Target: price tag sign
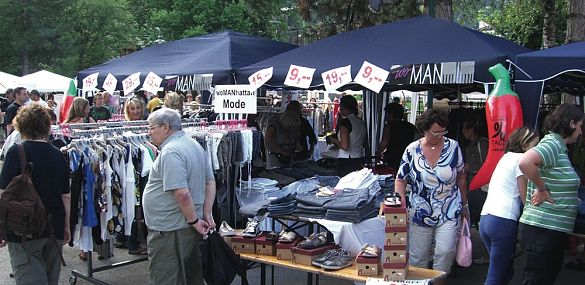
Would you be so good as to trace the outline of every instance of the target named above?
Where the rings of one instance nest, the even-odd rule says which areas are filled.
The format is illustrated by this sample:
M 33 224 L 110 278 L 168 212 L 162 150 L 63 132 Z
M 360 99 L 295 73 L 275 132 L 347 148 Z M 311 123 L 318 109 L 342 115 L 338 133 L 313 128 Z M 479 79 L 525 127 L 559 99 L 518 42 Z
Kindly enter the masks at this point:
M 82 89 L 86 89 L 84 90 L 90 89 L 94 89 L 98 84 L 97 80 L 98 78 L 99 72 L 97 72 L 89 75 L 83 79 L 83 85 Z
M 310 87 L 315 70 L 314 68 L 310 68 L 293 65 L 291 65 L 288 72 L 286 79 L 284 83 L 286 85 L 306 89 Z
M 366 61 L 364 61 L 363 65 L 354 79 L 355 82 L 377 93 L 379 93 L 385 82 L 389 74 L 389 71 L 387 71 Z
M 117 84 L 117 79 L 110 73 L 109 72 L 106 78 L 103 83 L 102 88 L 107 92 L 111 94 L 115 91 Z
M 334 69 L 324 72 L 321 74 L 324 84 L 325 89 L 328 91 L 336 91 L 336 89 L 351 82 L 352 81 L 351 74 L 351 65 L 346 66 Z
M 260 87 L 266 83 L 266 82 L 272 78 L 273 74 L 273 67 L 263 69 L 253 74 L 248 78 L 251 88 L 256 89 Z
M 151 93 L 156 94 L 157 94 L 159 88 L 162 81 L 162 78 L 152 72 L 149 72 L 143 84 L 143 89 Z
M 122 81 L 123 85 L 123 90 L 125 95 L 129 94 L 131 92 L 137 88 L 140 84 L 140 71 L 136 73 L 132 74 Z

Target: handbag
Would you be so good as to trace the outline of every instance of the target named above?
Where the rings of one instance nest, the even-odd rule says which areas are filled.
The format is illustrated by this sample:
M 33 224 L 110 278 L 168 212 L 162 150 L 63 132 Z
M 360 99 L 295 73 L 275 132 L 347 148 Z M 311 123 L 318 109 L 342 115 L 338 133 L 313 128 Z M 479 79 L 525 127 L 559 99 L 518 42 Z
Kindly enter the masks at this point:
M 471 266 L 472 262 L 472 243 L 470 235 L 469 224 L 466 217 L 464 218 L 462 227 L 457 244 L 456 255 L 456 261 L 458 265 L 463 267 L 467 267 Z

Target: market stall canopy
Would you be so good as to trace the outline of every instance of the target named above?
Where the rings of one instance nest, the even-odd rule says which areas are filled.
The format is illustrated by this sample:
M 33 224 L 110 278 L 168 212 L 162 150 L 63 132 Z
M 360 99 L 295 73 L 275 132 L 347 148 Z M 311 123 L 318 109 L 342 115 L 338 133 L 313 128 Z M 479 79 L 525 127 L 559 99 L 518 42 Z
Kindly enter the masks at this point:
M 5 93 L 8 88 L 15 88 L 19 86 L 20 78 L 20 77 L 8 73 L 2 72 L 0 70 L 0 93 Z
M 365 61 L 390 72 L 383 90 L 396 89 L 420 90 L 441 88 L 454 94 L 454 84 L 477 85 L 484 82 L 494 82 L 487 68 L 497 63 L 504 63 L 508 59 L 513 59 L 516 55 L 530 50 L 508 40 L 463 27 L 453 22 L 426 16 L 421 16 L 397 22 L 342 33 L 278 55 L 239 70 L 238 75 L 238 82 L 247 82 L 247 77 L 261 69 L 273 67 L 273 77 L 266 85 L 282 88 L 291 64 L 316 69 L 310 87 L 315 88 L 323 85 L 321 74 L 326 71 L 344 66 L 351 65 L 351 75 L 354 80 Z
M 520 69 L 516 69 L 516 92 L 520 95 L 522 106 L 524 110 L 524 121 L 527 126 L 535 127 L 537 123 L 539 106 L 543 93 L 548 93 L 558 91 L 574 94 L 583 94 L 585 91 L 585 41 L 527 53 L 519 54 L 516 59 L 516 63 Z
M 82 86 L 82 80 L 88 76 L 99 72 L 97 83 L 97 87 L 101 88 L 106 77 L 110 72 L 117 80 L 117 89 L 122 91 L 122 80 L 135 73 L 140 72 L 140 82 L 144 82 L 148 73 L 152 72 L 162 78 L 174 76 L 189 76 L 205 74 L 213 74 L 213 84 L 232 84 L 236 83 L 234 74 L 238 68 L 249 65 L 286 51 L 296 48 L 298 46 L 290 44 L 252 36 L 242 33 L 231 31 L 225 31 L 207 35 L 187 38 L 175 41 L 154 45 L 88 69 L 78 72 L 78 86 Z M 190 90 L 198 90 L 194 88 Z
M 72 79 L 55 73 L 50 72 L 46 70 L 42 70 L 40 71 L 23 76 L 20 79 L 20 83 L 29 90 L 35 89 L 41 92 L 64 92 L 67 90 Z

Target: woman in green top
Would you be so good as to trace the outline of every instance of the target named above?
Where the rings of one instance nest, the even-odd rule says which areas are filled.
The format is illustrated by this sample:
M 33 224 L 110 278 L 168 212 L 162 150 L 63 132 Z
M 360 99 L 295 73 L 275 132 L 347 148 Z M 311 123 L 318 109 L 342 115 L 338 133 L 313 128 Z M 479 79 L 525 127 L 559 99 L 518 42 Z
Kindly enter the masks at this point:
M 523 253 L 522 257 L 523 285 L 534 284 L 554 284 L 563 264 L 564 250 L 568 244 L 568 233 L 573 232 L 578 204 L 578 191 L 580 180 L 568 159 L 567 150 L 567 144 L 575 143 L 581 132 L 581 126 L 583 122 L 583 112 L 573 105 L 562 104 L 550 115 L 545 120 L 544 126 L 548 134 L 540 141 L 538 145 L 525 153 L 519 162 L 519 167 L 529 181 L 524 210 L 520 219 L 519 229 Z

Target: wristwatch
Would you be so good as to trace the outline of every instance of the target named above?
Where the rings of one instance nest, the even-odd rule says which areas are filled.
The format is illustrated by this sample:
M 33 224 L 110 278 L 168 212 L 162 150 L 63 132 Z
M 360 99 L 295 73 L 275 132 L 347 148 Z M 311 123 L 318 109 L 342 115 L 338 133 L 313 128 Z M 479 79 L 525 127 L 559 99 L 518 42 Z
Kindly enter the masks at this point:
M 197 220 L 191 222 L 187 222 L 187 224 L 191 226 L 196 224 L 199 220 L 199 218 L 195 219 Z

